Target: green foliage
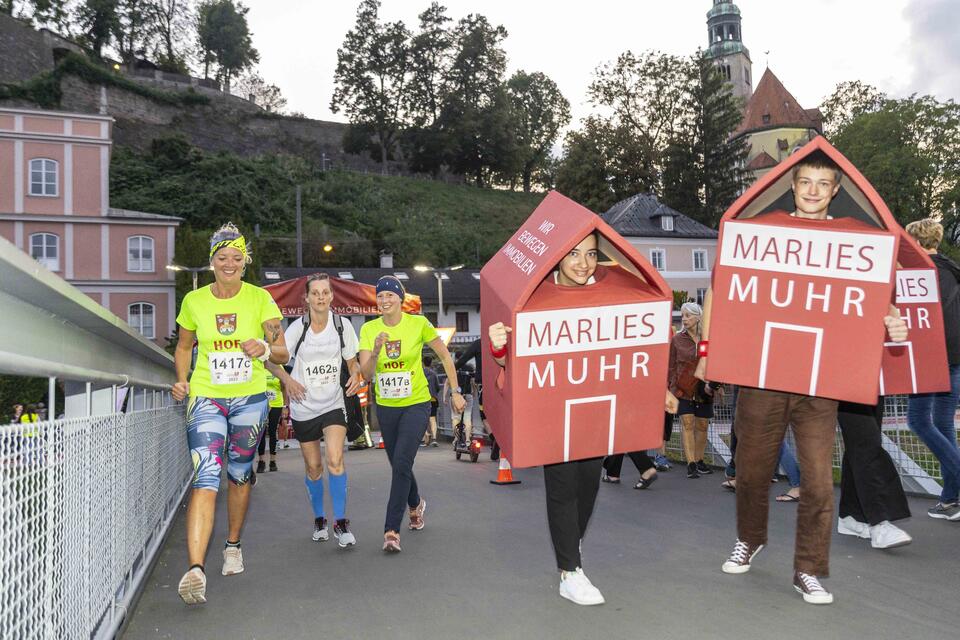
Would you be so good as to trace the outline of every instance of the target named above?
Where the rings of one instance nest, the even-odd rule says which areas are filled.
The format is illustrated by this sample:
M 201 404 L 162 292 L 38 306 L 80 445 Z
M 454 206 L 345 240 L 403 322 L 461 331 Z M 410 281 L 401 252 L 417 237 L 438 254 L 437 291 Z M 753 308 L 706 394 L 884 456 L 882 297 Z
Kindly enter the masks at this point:
M 76 20 L 82 31 L 81 36 L 82 40 L 93 52 L 97 58 L 102 58 L 102 48 L 109 45 L 115 34 L 120 28 L 120 19 L 118 11 L 119 0 L 84 0 L 76 10 Z
M 46 108 L 59 107 L 61 98 L 61 82 L 64 76 L 69 74 L 78 77 L 91 84 L 101 84 L 119 88 L 163 104 L 192 106 L 208 104 L 211 99 L 189 88 L 182 92 L 161 90 L 133 81 L 79 54 L 67 52 L 52 72 L 44 72 L 23 83 L 17 84 L 0 84 L 0 99 L 16 98 L 28 100 Z
M 205 0 L 198 6 L 197 38 L 201 53 L 205 77 L 209 77 L 209 68 L 211 64 L 217 64 L 217 80 L 228 87 L 231 79 L 254 64 L 259 61 L 259 54 L 252 44 L 252 38 L 246 16 L 250 9 L 233 0 Z
M 479 267 L 499 248 L 542 199 L 542 194 L 525 194 L 405 178 L 332 171 L 323 173 L 299 158 L 280 156 L 244 158 L 225 153 L 203 153 L 179 138 L 155 140 L 150 152 L 141 154 L 119 146 L 113 152 L 111 171 L 111 201 L 116 207 L 181 216 L 186 220 L 178 233 L 176 263 L 189 267 L 207 264 L 209 231 L 232 219 L 251 240 L 255 265 L 288 266 L 295 265 L 295 186 L 301 185 L 306 264 L 313 266 L 375 266 L 379 250 L 393 251 L 397 265 L 463 263 Z M 189 286 L 189 274 L 178 274 L 179 287 Z M 335 248 L 331 254 L 323 254 L 321 246 L 328 240 Z M 254 229 L 259 223 L 261 238 L 255 238 Z
M 683 290 L 672 290 L 673 300 L 673 311 L 679 311 L 682 305 L 686 303 L 690 299 L 687 291 Z
M 530 192 L 533 175 L 543 167 L 549 158 L 550 150 L 556 141 L 560 131 L 570 122 L 570 106 L 554 81 L 541 72 L 527 73 L 521 70 L 516 72 L 507 83 L 507 89 L 513 108 L 513 127 L 519 151 L 517 158 L 520 166 L 520 175 L 524 192 Z
M 39 402 L 47 403 L 48 397 L 48 387 L 49 383 L 47 378 L 26 377 L 6 375 L 0 375 L 0 424 L 6 424 L 11 420 L 13 403 L 30 404 L 35 404 Z M 63 412 L 63 394 L 62 385 L 58 383 L 56 397 L 57 404 L 52 413 L 48 406 L 48 416 L 56 416 Z

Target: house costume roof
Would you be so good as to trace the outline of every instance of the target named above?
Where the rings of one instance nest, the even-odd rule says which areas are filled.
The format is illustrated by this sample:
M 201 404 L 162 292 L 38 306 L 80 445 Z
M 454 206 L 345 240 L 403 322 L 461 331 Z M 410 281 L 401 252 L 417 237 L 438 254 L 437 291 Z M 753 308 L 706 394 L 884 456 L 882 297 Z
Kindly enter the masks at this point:
M 716 239 L 718 235 L 717 231 L 659 202 L 654 194 L 642 193 L 620 201 L 600 217 L 622 236 L 629 237 L 698 238 Z M 662 229 L 662 216 L 673 216 L 673 231 L 667 231 Z

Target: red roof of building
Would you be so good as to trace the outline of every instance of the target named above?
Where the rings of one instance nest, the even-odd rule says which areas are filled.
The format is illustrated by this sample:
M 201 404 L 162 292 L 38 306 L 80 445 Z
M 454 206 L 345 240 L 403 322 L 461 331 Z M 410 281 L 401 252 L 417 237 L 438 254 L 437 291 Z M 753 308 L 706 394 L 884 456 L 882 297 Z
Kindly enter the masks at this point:
M 820 131 L 822 117 L 817 109 L 804 109 L 768 67 L 760 80 L 755 91 L 747 103 L 743 120 L 733 136 L 738 136 L 759 130 L 787 127 L 811 128 Z
M 746 170 L 751 171 L 759 170 L 769 168 L 774 166 L 779 163 L 774 158 L 764 151 L 763 151 L 750 161 L 746 167 Z

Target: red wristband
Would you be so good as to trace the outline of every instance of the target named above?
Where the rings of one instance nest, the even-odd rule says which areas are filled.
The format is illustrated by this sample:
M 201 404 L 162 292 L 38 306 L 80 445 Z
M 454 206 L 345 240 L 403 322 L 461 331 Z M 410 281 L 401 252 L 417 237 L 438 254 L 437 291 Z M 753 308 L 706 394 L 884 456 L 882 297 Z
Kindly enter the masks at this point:
M 698 357 L 707 357 L 708 351 L 709 341 L 705 340 L 700 340 L 697 345 L 697 353 Z
M 506 356 L 508 352 L 508 349 L 505 343 L 500 349 L 495 349 L 491 341 L 490 346 L 490 351 L 494 358 L 502 358 Z

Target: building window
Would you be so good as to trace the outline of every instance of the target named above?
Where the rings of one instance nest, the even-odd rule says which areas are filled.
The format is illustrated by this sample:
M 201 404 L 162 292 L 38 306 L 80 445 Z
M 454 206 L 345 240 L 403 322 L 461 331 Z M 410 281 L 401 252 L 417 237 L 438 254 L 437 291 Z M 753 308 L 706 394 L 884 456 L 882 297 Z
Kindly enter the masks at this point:
M 697 304 L 703 306 L 707 290 L 706 288 L 698 288 L 696 294 L 696 300 Z
M 154 272 L 154 239 L 148 236 L 133 236 L 128 238 L 127 244 L 128 254 L 128 259 L 127 272 Z
M 128 324 L 146 338 L 151 339 L 155 339 L 155 308 L 153 304 L 147 303 L 135 303 L 128 306 Z
M 661 217 L 661 226 L 662 230 L 667 231 L 674 231 L 674 223 L 673 216 L 665 215 Z
M 704 250 L 698 249 L 693 251 L 693 267 L 694 271 L 707 271 L 707 252 Z
M 57 171 L 58 165 L 57 161 L 49 159 L 39 158 L 30 160 L 30 181 L 29 196 L 54 197 L 58 196 L 57 181 Z
M 456 331 L 460 333 L 469 333 L 469 316 L 468 312 L 456 312 L 455 319 L 456 327 Z
M 662 249 L 651 249 L 649 254 L 651 264 L 659 271 L 663 271 L 665 268 L 665 251 Z
M 59 270 L 59 237 L 51 233 L 35 233 L 30 236 L 30 255 L 48 269 L 55 272 Z

